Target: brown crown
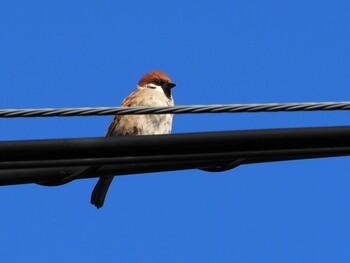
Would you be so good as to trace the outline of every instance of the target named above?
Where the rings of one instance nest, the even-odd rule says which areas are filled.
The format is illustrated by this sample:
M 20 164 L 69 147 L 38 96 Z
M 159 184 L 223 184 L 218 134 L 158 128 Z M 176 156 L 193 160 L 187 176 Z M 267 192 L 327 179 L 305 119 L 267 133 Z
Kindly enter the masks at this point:
M 144 75 L 141 79 L 138 84 L 139 86 L 143 86 L 147 84 L 152 83 L 158 80 L 161 80 L 165 82 L 171 82 L 171 80 L 169 76 L 164 72 L 159 70 L 154 70 Z

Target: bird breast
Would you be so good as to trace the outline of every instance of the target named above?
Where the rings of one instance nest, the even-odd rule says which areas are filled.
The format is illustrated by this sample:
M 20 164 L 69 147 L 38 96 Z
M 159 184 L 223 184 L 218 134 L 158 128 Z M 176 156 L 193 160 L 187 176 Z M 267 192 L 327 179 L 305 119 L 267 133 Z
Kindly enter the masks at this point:
M 173 117 L 173 114 L 148 114 L 146 115 L 120 115 L 116 117 L 113 129 L 109 131 L 109 136 L 117 136 L 140 135 L 146 135 L 167 134 L 171 133 Z M 122 105 L 129 107 L 146 106 L 150 107 L 163 106 L 173 106 L 174 102 L 172 98 L 168 99 L 165 95 L 157 91 L 149 90 L 138 90 L 131 94 L 124 100 Z

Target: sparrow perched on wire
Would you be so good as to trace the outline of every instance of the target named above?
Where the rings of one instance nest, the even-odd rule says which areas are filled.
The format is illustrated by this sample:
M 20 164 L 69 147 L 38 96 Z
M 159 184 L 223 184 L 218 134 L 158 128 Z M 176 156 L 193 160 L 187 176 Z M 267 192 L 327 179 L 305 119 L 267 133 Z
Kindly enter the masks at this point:
M 125 107 L 150 106 L 148 107 L 161 106 L 174 106 L 174 101 L 172 96 L 171 89 L 176 86 L 165 72 L 157 70 L 148 73 L 142 77 L 137 86 L 136 91 L 132 92 L 128 97 L 124 99 L 121 106 Z M 148 115 L 116 115 L 109 128 L 105 136 L 121 136 L 144 135 L 167 134 L 171 133 L 172 126 L 173 114 L 152 114 Z M 91 195 L 91 204 L 95 205 L 98 208 L 102 207 L 109 187 L 113 179 L 113 175 L 106 177 L 100 177 Z

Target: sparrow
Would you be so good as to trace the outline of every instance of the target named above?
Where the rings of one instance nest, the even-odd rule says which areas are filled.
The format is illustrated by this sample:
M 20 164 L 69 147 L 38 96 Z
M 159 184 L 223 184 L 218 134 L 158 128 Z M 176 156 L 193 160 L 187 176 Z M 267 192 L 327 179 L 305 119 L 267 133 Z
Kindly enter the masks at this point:
M 158 70 L 154 70 L 144 75 L 138 83 L 136 91 L 133 92 L 123 100 L 121 106 L 126 107 L 149 106 L 149 107 L 162 106 L 174 106 L 174 101 L 172 95 L 172 90 L 176 85 L 165 72 Z M 173 114 L 152 114 L 148 115 L 116 115 L 110 125 L 106 134 L 106 137 L 115 136 L 133 136 L 146 135 L 167 134 L 171 133 L 173 117 Z M 93 190 L 91 197 L 91 204 L 95 205 L 98 209 L 102 207 L 109 187 L 114 177 L 109 175 L 108 177 L 100 177 L 96 185 Z

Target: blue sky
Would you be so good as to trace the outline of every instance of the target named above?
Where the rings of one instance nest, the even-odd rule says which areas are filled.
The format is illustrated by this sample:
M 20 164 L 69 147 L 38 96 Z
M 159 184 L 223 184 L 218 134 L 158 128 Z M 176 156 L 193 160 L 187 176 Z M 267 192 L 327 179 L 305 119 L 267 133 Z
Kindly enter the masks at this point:
M 5 0 L 0 3 L 0 108 L 24 108 L 118 106 L 124 97 L 134 90 L 140 77 L 151 69 L 165 70 L 177 84 L 173 94 L 177 105 L 236 103 L 264 103 L 350 100 L 350 4 L 346 1 L 177 1 L 171 3 L 163 1 L 14 1 Z M 89 204 L 90 194 L 96 180 L 80 180 L 64 186 L 49 188 L 33 185 L 1 187 L 1 257 L 3 262 L 274 262 L 349 262 L 350 258 L 350 195 L 349 158 L 338 158 L 250 165 L 223 173 L 208 173 L 194 170 L 119 177 L 112 185 L 104 207 L 98 210 Z M 349 125 L 348 112 L 274 113 L 195 115 L 177 115 L 174 120 L 173 133 L 289 127 Z M 13 119 L 0 119 L 0 140 L 95 137 L 103 136 L 112 118 L 104 117 Z

